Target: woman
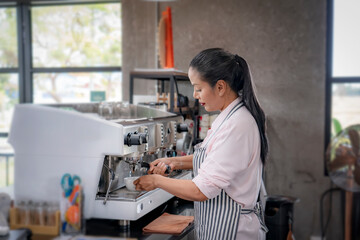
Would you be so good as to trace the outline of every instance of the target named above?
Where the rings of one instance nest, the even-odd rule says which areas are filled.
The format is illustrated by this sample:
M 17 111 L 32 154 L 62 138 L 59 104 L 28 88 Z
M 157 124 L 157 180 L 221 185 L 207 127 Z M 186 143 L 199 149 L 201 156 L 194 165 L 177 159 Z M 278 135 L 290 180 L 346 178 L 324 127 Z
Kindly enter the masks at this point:
M 218 48 L 203 50 L 191 61 L 188 73 L 191 83 L 194 87 L 194 97 L 208 111 L 221 111 L 216 119 L 203 142 L 195 146 L 195 151 L 193 155 L 178 157 L 157 159 L 151 164 L 149 172 L 154 174 L 144 176 L 135 181 L 136 189 L 149 191 L 156 188 L 160 188 L 178 197 L 188 200 L 195 201 L 195 228 L 198 239 L 263 239 L 265 235 L 261 229 L 267 230 L 259 213 L 259 206 L 257 202 L 262 181 L 262 169 L 266 159 L 268 147 L 265 131 L 265 116 L 255 96 L 247 63 L 243 58 Z M 182 169 L 193 169 L 195 178 L 191 180 L 185 180 L 173 179 L 165 177 L 166 164 L 170 166 L 171 170 Z

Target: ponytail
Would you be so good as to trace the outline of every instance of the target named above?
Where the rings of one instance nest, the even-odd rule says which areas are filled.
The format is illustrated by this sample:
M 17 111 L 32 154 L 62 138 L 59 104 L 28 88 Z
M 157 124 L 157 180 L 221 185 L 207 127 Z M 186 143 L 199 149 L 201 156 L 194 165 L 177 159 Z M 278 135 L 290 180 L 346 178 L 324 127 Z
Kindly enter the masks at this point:
M 204 50 L 194 57 L 189 66 L 197 70 L 202 77 L 203 80 L 209 83 L 211 87 L 214 87 L 218 80 L 222 79 L 227 82 L 232 90 L 238 93 L 244 103 L 244 105 L 252 115 L 256 122 L 260 133 L 261 149 L 260 156 L 263 164 L 265 164 L 268 152 L 268 143 L 266 135 L 266 120 L 265 115 L 257 100 L 253 87 L 249 68 L 247 62 L 242 57 L 230 53 L 219 48 L 213 48 Z
M 268 151 L 268 143 L 266 133 L 266 118 L 264 113 L 257 100 L 252 84 L 250 72 L 247 62 L 241 57 L 235 54 L 235 59 L 238 64 L 242 70 L 241 76 L 243 79 L 243 87 L 241 91 L 242 93 L 242 99 L 246 108 L 247 108 L 254 118 L 257 124 L 259 130 L 261 143 L 261 159 L 264 165 L 265 164 Z

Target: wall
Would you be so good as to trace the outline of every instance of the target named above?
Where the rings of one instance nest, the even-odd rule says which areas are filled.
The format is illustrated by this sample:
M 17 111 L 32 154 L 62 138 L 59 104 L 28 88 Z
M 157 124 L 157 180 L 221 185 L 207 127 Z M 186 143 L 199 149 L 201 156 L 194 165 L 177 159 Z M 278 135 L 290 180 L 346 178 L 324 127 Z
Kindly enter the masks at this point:
M 122 43 L 123 55 L 123 63 L 122 67 L 123 77 L 123 100 L 129 100 L 129 73 L 136 68 L 157 68 L 156 55 L 156 23 L 157 25 L 156 15 L 157 5 L 153 2 L 148 2 L 136 0 L 123 0 L 122 3 L 122 21 L 123 39 Z M 137 80 L 133 90 L 137 94 L 144 94 L 147 90 L 149 94 L 156 94 L 153 82 Z
M 157 3 L 161 12 L 167 5 L 172 7 L 175 65 L 178 69 L 186 71 L 190 60 L 201 50 L 211 47 L 222 47 L 247 59 L 251 67 L 253 78 L 261 104 L 268 118 L 268 135 L 270 142 L 270 156 L 266 168 L 266 183 L 268 194 L 288 195 L 299 198 L 300 202 L 295 205 L 295 213 L 294 232 L 296 239 L 309 239 L 311 235 L 320 235 L 319 204 L 321 195 L 330 185 L 330 181 L 323 173 L 324 141 L 325 69 L 326 19 L 326 1 L 310 1 L 302 0 L 296 1 L 276 0 L 272 1 L 250 0 L 179 0 L 175 2 L 163 3 L 146 2 L 137 0 L 123 0 L 123 44 L 124 97 L 128 97 L 128 72 L 135 67 L 148 67 L 152 68 L 156 66 L 155 25 Z M 342 224 L 339 218 L 340 213 L 333 209 L 333 216 L 330 227 L 328 239 L 341 239 L 342 233 L 338 226 Z M 186 88 L 188 97 L 192 97 L 192 88 Z M 338 196 L 334 200 L 338 205 Z

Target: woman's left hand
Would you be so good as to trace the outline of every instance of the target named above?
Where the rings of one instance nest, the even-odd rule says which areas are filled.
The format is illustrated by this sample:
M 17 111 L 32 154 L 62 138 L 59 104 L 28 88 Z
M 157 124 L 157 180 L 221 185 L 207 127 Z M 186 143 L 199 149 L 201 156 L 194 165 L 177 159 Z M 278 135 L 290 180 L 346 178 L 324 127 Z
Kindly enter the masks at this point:
M 157 188 L 156 183 L 157 178 L 162 176 L 154 174 L 152 175 L 146 175 L 141 177 L 134 181 L 134 185 L 136 186 L 136 190 L 139 191 L 150 191 L 156 188 Z

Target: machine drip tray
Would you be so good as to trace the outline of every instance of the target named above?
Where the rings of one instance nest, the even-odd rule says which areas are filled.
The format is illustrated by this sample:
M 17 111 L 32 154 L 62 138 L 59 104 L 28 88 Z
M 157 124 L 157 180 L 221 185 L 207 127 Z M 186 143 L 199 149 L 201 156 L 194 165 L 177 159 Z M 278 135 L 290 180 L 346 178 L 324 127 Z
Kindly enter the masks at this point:
M 128 201 L 135 202 L 142 199 L 149 195 L 153 194 L 160 189 L 156 189 L 148 192 L 146 191 L 130 191 L 125 188 L 127 187 L 122 187 L 122 188 L 112 191 L 109 195 L 109 199 L 108 197 L 107 201 Z M 171 178 L 173 178 L 180 179 L 190 173 L 187 171 L 182 171 L 176 175 L 172 175 Z M 99 194 L 96 196 L 96 200 L 104 200 L 105 198 L 105 194 Z

